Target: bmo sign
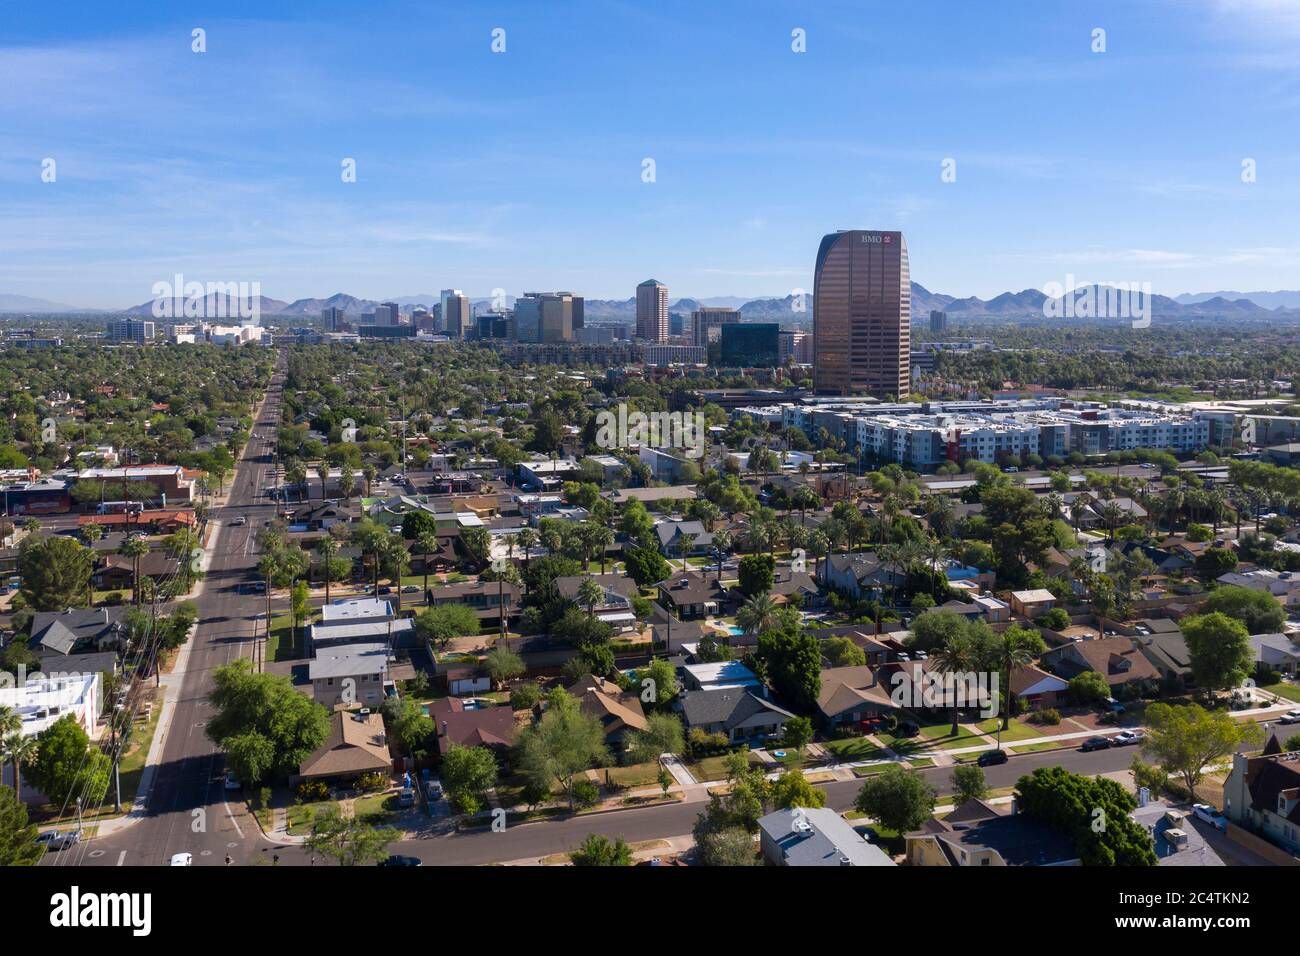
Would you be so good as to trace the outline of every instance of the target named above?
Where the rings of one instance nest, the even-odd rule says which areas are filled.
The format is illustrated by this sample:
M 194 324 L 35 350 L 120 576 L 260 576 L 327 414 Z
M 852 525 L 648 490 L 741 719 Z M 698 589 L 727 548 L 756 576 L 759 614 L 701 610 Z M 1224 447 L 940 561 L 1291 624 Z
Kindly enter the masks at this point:
M 861 238 L 863 243 L 882 244 L 888 244 L 892 242 L 892 236 L 887 234 L 871 233 L 865 233 Z

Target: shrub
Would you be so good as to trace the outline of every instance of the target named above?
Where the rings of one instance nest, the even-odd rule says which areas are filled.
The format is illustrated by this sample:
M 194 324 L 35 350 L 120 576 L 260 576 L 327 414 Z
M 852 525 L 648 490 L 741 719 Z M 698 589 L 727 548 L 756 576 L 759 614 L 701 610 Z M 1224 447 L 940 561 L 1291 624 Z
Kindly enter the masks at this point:
M 540 699 L 541 693 L 537 683 L 527 682 L 519 685 L 512 689 L 510 695 L 510 705 L 513 710 L 528 710 L 535 706 Z
M 1042 725 L 1059 725 L 1062 719 L 1058 710 L 1054 708 L 1045 708 L 1030 713 L 1026 719 L 1030 723 Z
M 120 606 L 124 600 L 124 594 L 120 591 L 112 591 L 107 594 L 104 599 L 104 603 L 110 606 Z
M 583 779 L 575 782 L 572 789 L 573 797 L 576 804 L 583 807 L 590 807 L 597 803 L 600 798 L 599 786 L 594 781 Z
M 376 791 L 386 789 L 388 784 L 388 779 L 382 772 L 373 772 L 362 775 L 356 782 L 357 789 L 367 791 Z
M 329 786 L 322 781 L 305 781 L 299 785 L 296 792 L 300 799 L 307 802 L 324 800 L 328 798 L 329 794 Z
M 727 750 L 730 742 L 725 734 L 721 733 L 710 734 L 699 728 L 692 728 L 685 743 L 688 756 L 694 759 L 717 755 Z

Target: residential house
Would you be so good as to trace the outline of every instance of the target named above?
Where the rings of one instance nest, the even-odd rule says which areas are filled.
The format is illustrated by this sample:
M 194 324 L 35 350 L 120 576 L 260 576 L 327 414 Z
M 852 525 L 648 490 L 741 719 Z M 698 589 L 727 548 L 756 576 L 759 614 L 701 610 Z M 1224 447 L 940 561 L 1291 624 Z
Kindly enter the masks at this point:
M 355 781 L 358 777 L 370 773 L 391 774 L 392 760 L 381 715 L 376 711 L 362 712 L 335 711 L 330 717 L 330 732 L 322 745 L 299 766 L 299 777 L 306 780 L 323 779 L 342 783 Z
M 872 551 L 845 555 L 831 555 L 821 561 L 821 573 L 822 583 L 828 585 L 857 599 L 880 599 L 891 589 L 904 585 L 905 573 L 903 569 L 885 565 Z
M 323 648 L 308 664 L 308 675 L 315 701 L 331 710 L 339 706 L 377 708 L 383 703 L 389 681 L 389 646 L 383 642 L 367 642 Z
M 513 712 L 509 706 L 488 706 L 470 705 L 458 698 L 451 697 L 431 701 L 428 713 L 435 723 L 438 751 L 444 756 L 452 746 L 485 747 L 493 751 L 502 759 L 514 742 L 515 726 Z
M 907 864 L 917 866 L 1076 866 L 1081 863 L 1071 841 L 1065 833 L 1015 811 L 1004 813 L 984 801 L 968 800 L 943 819 L 931 818 L 917 831 L 905 835 Z
M 615 683 L 589 674 L 565 690 L 579 701 L 582 711 L 599 720 L 604 731 L 606 742 L 621 749 L 628 731 L 643 731 L 649 726 L 639 697 L 636 693 L 624 691 Z
M 448 667 L 442 672 L 447 684 L 449 694 L 454 697 L 467 697 L 490 692 L 492 688 L 492 682 L 490 677 L 482 667 L 477 665 L 457 665 Z
M 786 568 L 777 568 L 774 573 L 773 585 L 768 592 L 777 604 L 788 604 L 802 608 L 813 608 L 822 604 L 822 590 L 812 576 L 802 571 L 796 571 Z
M 1177 622 L 1166 618 L 1150 618 L 1135 622 L 1132 626 L 1134 641 L 1147 659 L 1157 669 L 1163 681 L 1189 683 L 1192 678 L 1190 654 L 1186 641 Z
M 1290 634 L 1276 633 L 1250 635 L 1249 640 L 1254 651 L 1256 664 L 1261 669 L 1266 668 L 1286 674 L 1296 674 L 1300 667 L 1300 644 L 1293 642 Z
M 1055 606 L 1057 600 L 1050 590 L 1039 588 L 1011 592 L 1010 599 L 1011 610 L 1015 613 L 1032 620 L 1044 614 Z
M 775 866 L 895 866 L 894 861 L 879 847 L 870 843 L 836 812 L 826 808 L 801 808 L 776 810 L 759 819 L 760 846 L 766 863 Z
M 708 690 L 724 688 L 761 688 L 761 682 L 753 672 L 738 659 L 720 662 L 691 664 L 684 665 L 678 669 L 682 677 L 683 686 L 689 690 Z
M 686 520 L 682 521 L 663 521 L 656 525 L 654 529 L 660 552 L 670 559 L 683 557 L 682 547 L 684 539 L 690 539 L 689 546 L 685 552 L 687 556 L 704 556 L 711 552 L 713 545 L 713 535 L 699 520 Z
M 683 691 L 677 699 L 687 730 L 700 729 L 707 733 L 722 733 L 734 744 L 783 733 L 785 722 L 796 715 L 760 696 L 758 691 L 743 687 L 729 687 L 720 689 Z
M 825 668 L 820 672 L 821 688 L 818 698 L 818 709 L 822 724 L 829 730 L 842 726 L 857 727 L 897 708 L 891 696 L 889 685 L 881 680 L 876 668 L 869 665 Z
M 520 585 L 508 582 L 496 582 L 473 580 L 431 588 L 431 606 L 454 604 L 464 605 L 474 610 L 481 620 L 493 622 L 500 620 L 503 604 L 507 620 L 516 617 L 521 611 L 522 589 Z
M 1160 673 L 1130 637 L 1114 637 L 1068 643 L 1046 652 L 1040 661 L 1058 676 L 1068 680 L 1086 671 L 1093 671 L 1102 675 L 1110 686 L 1113 693 L 1126 686 L 1140 690 L 1160 680 Z
M 33 615 L 28 648 L 38 656 L 40 669 L 46 673 L 93 670 L 115 672 L 117 668 L 117 657 L 127 637 L 125 626 L 121 620 L 127 608 L 71 609 L 61 612 L 37 612 Z
M 1138 807 L 1129 814 L 1151 837 L 1159 866 L 1226 866 L 1225 862 L 1206 840 L 1201 830 L 1206 824 L 1200 823 L 1188 812 L 1174 807 L 1164 801 L 1142 803 L 1144 797 L 1140 796 Z
M 681 620 L 690 620 L 719 614 L 722 608 L 732 599 L 727 590 L 714 578 L 699 572 L 678 572 L 657 584 L 660 605 Z
M 98 721 L 103 704 L 102 695 L 102 674 L 97 670 L 65 674 L 46 674 L 38 679 L 26 678 L 20 683 L 0 682 L 0 708 L 11 708 L 21 723 L 16 732 L 25 737 L 36 736 L 64 717 L 72 714 L 81 728 L 93 739 L 98 735 Z
M 1224 814 L 1228 820 L 1275 845 L 1295 857 L 1300 857 L 1300 752 L 1282 752 L 1274 736 L 1257 757 L 1234 752 L 1231 771 L 1224 785 Z
M 105 554 L 91 577 L 94 587 L 100 590 L 126 590 L 134 587 L 136 559 L 120 554 Z M 138 558 L 140 579 L 147 578 L 157 583 L 176 574 L 180 564 L 174 556 L 160 551 L 152 551 Z
M 1065 702 L 1069 684 L 1064 680 L 1033 665 L 1027 665 L 1013 669 L 1010 676 L 1010 690 L 1030 710 L 1056 707 Z

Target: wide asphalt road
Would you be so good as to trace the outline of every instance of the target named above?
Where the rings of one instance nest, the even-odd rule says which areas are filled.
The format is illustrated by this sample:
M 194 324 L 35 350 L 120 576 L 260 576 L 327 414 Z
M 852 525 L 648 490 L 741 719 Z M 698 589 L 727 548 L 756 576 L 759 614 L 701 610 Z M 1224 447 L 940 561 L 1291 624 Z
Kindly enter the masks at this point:
M 176 700 L 162 754 L 147 800 L 146 815 L 118 832 L 58 853 L 47 854 L 42 865 L 166 865 L 175 853 L 191 852 L 195 865 L 223 864 L 228 853 L 236 863 L 252 863 L 266 842 L 238 799 L 227 804 L 222 757 L 203 731 L 212 711 L 207 701 L 214 669 L 238 657 L 251 657 L 259 615 L 265 611 L 265 596 L 253 593 L 246 585 L 254 577 L 258 557 L 255 538 L 264 521 L 274 516 L 274 505 L 260 497 L 272 466 L 284 375 L 282 355 L 242 460 L 237 464 L 226 505 L 210 513 L 216 528 L 210 538 L 208 571 L 195 602 L 200 613 L 180 691 Z M 242 515 L 245 524 L 232 523 Z

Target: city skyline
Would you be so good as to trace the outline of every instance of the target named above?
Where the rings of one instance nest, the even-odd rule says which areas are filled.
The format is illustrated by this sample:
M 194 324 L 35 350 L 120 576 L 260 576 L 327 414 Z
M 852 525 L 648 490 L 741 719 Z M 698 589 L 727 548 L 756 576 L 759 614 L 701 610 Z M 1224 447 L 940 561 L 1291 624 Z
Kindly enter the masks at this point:
M 570 23 L 520 5 L 430 15 L 405 2 L 358 10 L 342 2 L 268 20 L 253 3 L 231 3 L 223 19 L 128 5 L 72 4 L 65 22 L 14 10 L 0 49 L 6 160 L 0 164 L 0 291 L 91 308 L 126 308 L 147 300 L 152 283 L 178 272 L 213 281 L 258 281 L 267 294 L 286 299 L 346 292 L 375 300 L 456 286 L 479 298 L 490 290 L 573 289 L 592 299 L 626 299 L 647 273 L 691 298 L 783 296 L 812 286 L 812 244 L 825 232 L 864 225 L 908 234 L 917 280 L 934 291 L 984 297 L 1063 281 L 1150 281 L 1157 294 L 1294 288 L 1300 253 L 1285 228 L 1299 203 L 1300 134 L 1278 114 L 1298 93 L 1291 47 L 1300 32 L 1295 6 L 1273 1 L 1019 6 L 1015 21 L 991 21 L 963 7 L 833 5 L 811 14 L 792 4 L 722 5 L 703 11 L 673 2 L 653 11 L 589 2 Z M 556 66 L 552 53 L 569 48 L 582 53 Z M 341 164 L 352 159 L 356 182 L 342 182 Z M 54 160 L 54 181 L 42 181 L 45 160 Z

